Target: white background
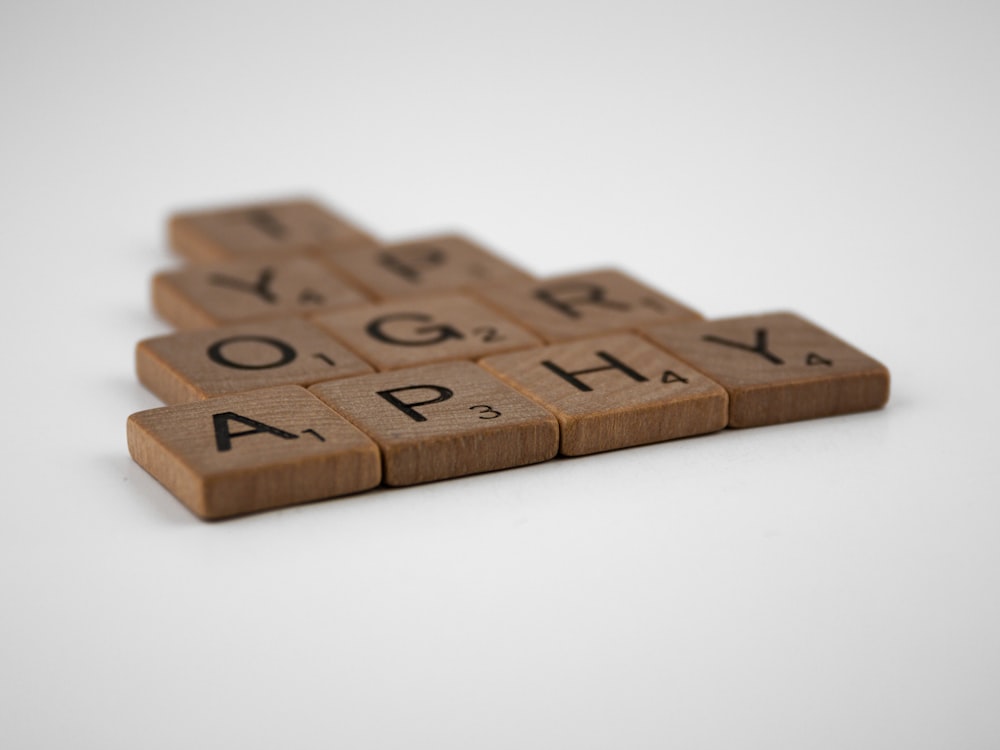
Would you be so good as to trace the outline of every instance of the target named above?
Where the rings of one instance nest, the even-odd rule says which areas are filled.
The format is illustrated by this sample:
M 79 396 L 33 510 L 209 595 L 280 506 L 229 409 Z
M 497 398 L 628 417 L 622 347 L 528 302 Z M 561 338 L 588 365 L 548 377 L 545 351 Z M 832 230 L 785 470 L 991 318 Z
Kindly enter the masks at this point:
M 1000 746 L 1000 478 L 996 422 L 1000 63 L 1000 13 L 995 2 L 367 2 L 4 3 L 0 8 L 0 236 L 3 242 L 3 499 L 0 514 L 0 745 L 6 748 L 995 748 Z M 169 330 L 150 313 L 149 277 L 173 263 L 162 233 L 170 210 L 306 192 L 329 202 L 387 240 L 451 228 L 465 231 L 540 275 L 616 264 L 711 316 L 795 309 L 886 363 L 894 374 L 891 404 L 882 412 L 722 434 L 316 504 L 212 525 L 198 521 L 127 456 L 126 415 L 159 403 L 134 380 L 134 343 Z

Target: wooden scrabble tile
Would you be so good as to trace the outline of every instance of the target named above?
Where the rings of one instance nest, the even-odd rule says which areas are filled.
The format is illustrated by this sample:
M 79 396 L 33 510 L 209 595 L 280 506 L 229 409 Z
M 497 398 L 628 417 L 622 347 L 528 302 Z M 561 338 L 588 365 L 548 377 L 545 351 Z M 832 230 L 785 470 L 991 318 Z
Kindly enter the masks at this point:
M 558 423 L 548 411 L 470 362 L 454 362 L 393 371 L 315 385 L 309 389 L 375 440 L 382 452 L 384 481 L 393 486 L 409 485 L 545 461 L 555 456 L 558 449 Z
M 889 372 L 883 365 L 806 320 L 788 312 L 648 328 L 645 333 L 653 341 L 699 369 L 726 388 L 730 396 L 730 427 L 750 427 L 880 408 L 887 402 L 889 393 Z
M 290 317 L 252 323 L 182 332 L 144 340 L 136 348 L 136 367 L 139 380 L 167 404 L 189 402 L 237 392 L 291 384 L 306 386 L 318 382 L 373 372 L 373 368 L 317 327 L 299 318 Z
M 475 359 L 483 356 L 541 345 L 541 340 L 520 326 L 488 307 L 464 295 L 455 293 L 428 297 L 409 297 L 398 300 L 315 316 L 312 320 L 353 349 L 379 370 L 388 370 L 450 360 Z
M 368 303 L 370 298 L 341 279 L 319 262 L 305 258 L 286 258 L 267 262 L 245 260 L 193 266 L 156 275 L 153 281 L 153 304 L 158 314 L 179 329 L 204 327 L 345 308 Z
M 127 425 L 128 447 L 133 458 L 199 517 L 214 519 L 363 491 L 380 484 L 381 472 L 378 447 L 360 431 L 299 386 L 283 386 L 186 404 L 158 408 L 130 415 Z
M 723 388 L 688 365 L 634 334 L 615 334 L 486 358 L 478 364 L 540 403 L 558 417 L 561 434 L 560 452 L 565 455 L 578 456 L 722 430 L 727 424 L 728 398 Z
M 355 246 L 375 246 L 376 242 L 367 234 L 330 210 L 310 200 L 284 200 L 177 213 L 170 217 L 168 224 L 168 238 L 171 245 L 178 253 L 195 262 L 208 262 L 252 257 L 321 252 L 332 247 Z
M 635 330 L 644 325 L 701 319 L 699 314 L 670 298 L 615 270 L 599 270 L 536 281 L 519 280 L 476 287 L 473 293 L 535 332 L 548 342 L 553 343 L 611 333 Z
M 388 245 L 377 249 L 356 247 L 331 251 L 325 256 L 336 269 L 378 299 L 388 299 L 397 297 L 458 290 L 468 287 L 486 285 L 513 279 L 529 280 L 531 276 L 471 240 L 455 235 L 443 235 Z

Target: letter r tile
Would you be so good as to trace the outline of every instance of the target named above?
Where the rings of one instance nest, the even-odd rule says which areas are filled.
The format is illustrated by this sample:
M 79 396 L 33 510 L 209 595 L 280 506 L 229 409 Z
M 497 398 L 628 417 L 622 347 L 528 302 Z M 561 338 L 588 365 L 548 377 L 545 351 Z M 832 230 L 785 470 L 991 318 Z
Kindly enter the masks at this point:
M 562 455 L 578 456 L 716 431 L 726 427 L 728 399 L 724 389 L 695 369 L 634 334 L 615 334 L 486 358 L 478 364 L 534 399 L 556 415 L 560 423 Z
M 478 297 L 536 333 L 549 343 L 554 343 L 612 333 L 634 331 L 645 325 L 702 319 L 698 313 L 621 272 L 612 270 L 599 270 L 534 281 L 515 280 L 500 284 L 477 287 L 471 291 Z
M 206 519 L 216 519 L 368 490 L 380 484 L 380 458 L 376 445 L 364 434 L 299 386 L 282 386 L 131 414 L 126 427 L 131 457 L 197 515 Z
M 790 313 L 768 314 L 647 328 L 644 332 L 652 341 L 694 366 L 725 387 L 730 396 L 730 427 L 749 427 L 877 409 L 885 405 L 889 396 L 889 373 L 885 366 L 805 319 Z
M 539 405 L 470 362 L 454 362 L 397 370 L 314 385 L 309 390 L 371 437 L 382 450 L 384 479 L 388 485 L 403 486 L 535 463 L 553 458 L 558 450 L 559 434 L 556 419 Z

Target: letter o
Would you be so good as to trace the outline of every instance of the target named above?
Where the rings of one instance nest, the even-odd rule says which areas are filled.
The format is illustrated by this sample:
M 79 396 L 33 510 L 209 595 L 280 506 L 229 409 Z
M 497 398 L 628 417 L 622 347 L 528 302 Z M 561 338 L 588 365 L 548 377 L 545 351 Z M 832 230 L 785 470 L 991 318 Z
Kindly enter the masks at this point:
M 269 369 L 283 366 L 293 362 L 297 355 L 296 351 L 286 343 L 277 339 L 261 336 L 246 335 L 242 336 L 235 336 L 218 341 L 211 345 L 207 351 L 208 358 L 218 364 L 229 368 L 245 370 L 258 370 Z M 273 362 L 261 364 L 249 364 L 236 362 L 223 355 L 223 348 L 231 344 L 241 342 L 255 342 L 274 347 L 280 356 Z

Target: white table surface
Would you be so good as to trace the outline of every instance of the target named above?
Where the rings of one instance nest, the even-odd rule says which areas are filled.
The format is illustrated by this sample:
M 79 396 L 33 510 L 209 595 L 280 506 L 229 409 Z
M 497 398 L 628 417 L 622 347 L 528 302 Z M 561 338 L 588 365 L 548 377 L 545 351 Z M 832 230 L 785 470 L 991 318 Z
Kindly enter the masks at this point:
M 997 441 L 998 203 L 1000 196 L 1000 10 L 992 2 L 676 3 L 622 2 L 8 3 L 0 12 L 0 195 L 3 214 L 3 498 L 0 534 L 0 746 L 7 748 L 994 748 L 1000 746 L 1000 460 Z M 175 262 L 164 241 L 164 217 L 174 209 L 301 193 L 325 200 L 388 240 L 457 228 L 541 275 L 616 265 L 714 317 L 779 309 L 799 311 L 888 364 L 894 394 L 885 411 L 715 435 L 321 503 L 211 525 L 198 521 L 127 456 L 125 417 L 159 403 L 135 381 L 132 358 L 137 340 L 169 331 L 150 311 L 149 278 Z

